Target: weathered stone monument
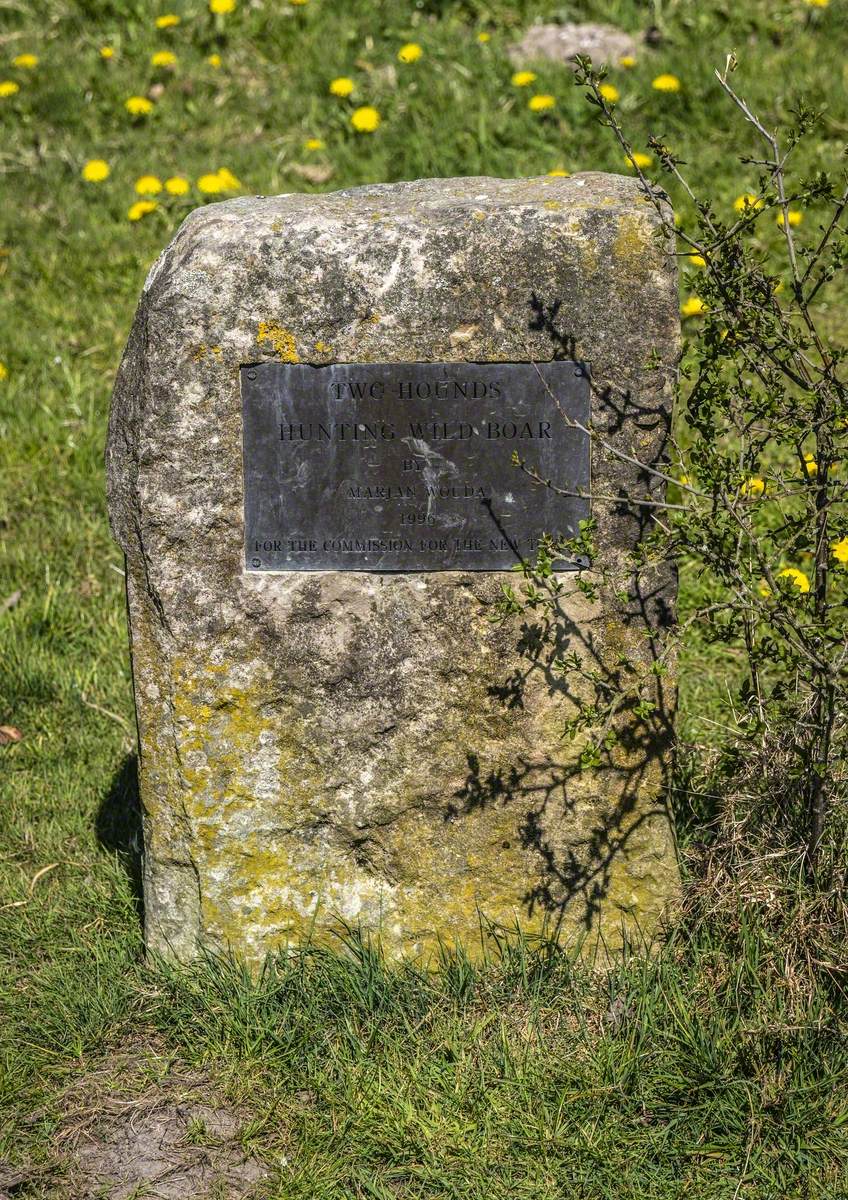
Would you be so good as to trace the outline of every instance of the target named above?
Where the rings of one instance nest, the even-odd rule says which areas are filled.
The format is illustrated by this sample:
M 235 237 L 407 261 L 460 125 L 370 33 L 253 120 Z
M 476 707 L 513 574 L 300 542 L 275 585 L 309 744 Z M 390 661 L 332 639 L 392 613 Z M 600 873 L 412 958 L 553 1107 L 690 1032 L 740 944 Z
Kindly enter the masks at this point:
M 640 718 L 625 704 L 615 721 L 620 738 L 597 770 L 579 769 L 580 742 L 563 737 L 574 701 L 554 659 L 576 653 L 611 680 L 624 662 L 650 662 L 652 631 L 673 619 L 674 580 L 661 574 L 629 599 L 627 559 L 646 527 L 645 510 L 616 498 L 657 492 L 638 464 L 662 459 L 679 334 L 676 270 L 655 211 L 628 178 L 588 174 L 569 178 L 439 180 L 369 187 L 333 194 L 239 199 L 193 212 L 149 274 L 116 384 L 107 451 L 112 528 L 125 553 L 144 823 L 145 921 L 148 946 L 179 957 L 226 946 L 251 960 L 345 922 L 378 932 L 388 951 L 427 955 L 439 942 L 479 945 L 479 919 L 618 943 L 625 927 L 652 930 L 676 886 L 676 862 L 663 791 L 674 686 L 664 677 L 657 712 Z M 592 511 L 599 563 L 612 579 L 597 602 L 578 593 L 564 600 L 554 648 L 537 638 L 531 615 L 495 623 L 491 612 L 517 561 L 533 555 L 543 533 L 571 537 Z M 562 490 L 541 487 L 512 462 L 515 453 Z

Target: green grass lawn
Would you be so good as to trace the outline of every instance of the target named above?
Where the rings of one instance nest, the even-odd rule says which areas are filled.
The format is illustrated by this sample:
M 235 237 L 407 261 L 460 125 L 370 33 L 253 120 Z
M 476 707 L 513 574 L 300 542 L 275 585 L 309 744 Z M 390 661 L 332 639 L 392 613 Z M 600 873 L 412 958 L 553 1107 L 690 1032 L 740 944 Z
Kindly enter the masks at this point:
M 711 72 L 734 49 L 741 60 L 735 84 L 768 123 L 787 122 L 799 93 L 826 110 L 818 134 L 798 151 L 801 175 L 838 160 L 848 131 L 848 10 L 843 0 L 819 8 L 800 0 L 674 0 L 555 3 L 496 0 L 240 0 L 233 14 L 216 18 L 197 0 L 10 0 L 0 7 L 0 647 L 0 724 L 20 729 L 23 740 L 0 747 L 0 1103 L 8 1118 L 0 1142 L 0 1195 L 14 1165 L 16 1196 L 81 1196 L 69 1163 L 69 1087 L 97 1078 L 89 1106 L 140 1093 L 180 1070 L 208 1072 L 209 1087 L 241 1116 L 241 1140 L 270 1173 L 258 1194 L 270 1197 L 452 1197 L 764 1200 L 848 1197 L 848 1048 L 836 1001 L 823 984 L 804 989 L 780 963 L 777 933 L 752 917 L 676 934 L 660 957 L 595 979 L 550 949 L 512 945 L 481 969 L 453 960 L 440 975 L 387 967 L 358 944 L 273 964 L 259 981 L 222 962 L 174 973 L 143 962 L 124 801 L 133 791 L 134 730 L 120 554 L 109 538 L 102 457 L 111 384 L 146 271 L 189 209 L 233 194 L 317 190 L 425 176 L 542 174 L 554 169 L 626 171 L 621 154 L 564 68 L 540 67 L 531 86 L 514 87 L 505 48 L 534 18 L 606 19 L 634 32 L 656 24 L 658 43 L 612 73 L 622 119 L 642 147 L 651 132 L 673 145 L 720 210 L 756 186 L 756 170 L 737 161 L 758 148 L 720 96 Z M 681 731 L 690 740 L 710 741 L 727 721 L 726 682 L 740 667 L 693 638 L 681 664 Z M 133 186 L 144 175 L 188 180 L 188 191 L 139 197 Z M 350 115 L 368 104 L 382 116 L 374 132 L 356 133 Z M 221 193 L 202 192 L 196 181 L 225 168 L 232 176 Z M 705 585 L 684 570 L 681 601 L 685 612 Z M 659 93 L 650 81 L 664 71 L 681 79 L 678 93 Z M 91 159 L 108 163 L 108 179 L 89 183 L 82 171 Z M 555 96 L 555 108 L 534 114 L 527 103 L 534 92 Z M 133 118 L 124 101 L 153 95 L 152 112 Z M 123 1055 L 133 1064 L 104 1084 L 99 1071 Z M 412 40 L 424 49 L 416 63 L 400 63 L 397 49 Z M 696 293 L 698 268 L 683 265 L 683 297 Z M 335 77 L 354 80 L 350 98 L 329 94 Z M 142 198 L 156 206 L 133 221 L 127 213 Z M 150 65 L 162 49 L 177 57 L 171 66 Z M 181 21 L 157 30 L 155 18 L 169 11 Z

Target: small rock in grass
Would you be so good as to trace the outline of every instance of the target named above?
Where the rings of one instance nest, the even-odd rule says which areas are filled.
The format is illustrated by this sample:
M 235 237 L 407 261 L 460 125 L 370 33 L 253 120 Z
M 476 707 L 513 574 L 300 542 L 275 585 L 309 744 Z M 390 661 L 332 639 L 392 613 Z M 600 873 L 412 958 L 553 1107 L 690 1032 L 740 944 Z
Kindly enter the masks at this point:
M 604 63 L 614 65 L 624 56 L 638 57 L 638 41 L 631 35 L 610 25 L 590 23 L 566 23 L 562 24 L 538 24 L 531 27 L 520 40 L 507 51 L 511 61 L 517 66 L 544 59 L 571 65 L 576 55 L 583 55 L 590 57 L 596 67 Z

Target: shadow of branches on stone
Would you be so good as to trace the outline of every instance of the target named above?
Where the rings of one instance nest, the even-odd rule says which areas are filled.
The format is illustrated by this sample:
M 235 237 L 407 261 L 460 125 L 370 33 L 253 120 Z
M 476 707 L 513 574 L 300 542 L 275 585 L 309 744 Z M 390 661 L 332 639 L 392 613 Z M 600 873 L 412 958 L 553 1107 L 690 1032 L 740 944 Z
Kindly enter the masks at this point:
M 603 903 L 610 891 L 617 870 L 642 827 L 668 815 L 662 788 L 657 786 L 655 764 L 661 759 L 666 730 L 662 722 L 646 722 L 634 716 L 628 732 L 620 736 L 615 755 L 586 773 L 578 763 L 563 764 L 550 756 L 522 757 L 507 766 L 484 770 L 475 752 L 467 753 L 468 776 L 447 807 L 445 820 L 456 820 L 482 809 L 498 806 L 513 810 L 517 843 L 538 860 L 533 883 L 521 896 L 526 917 L 532 917 L 540 910 L 545 916 L 551 936 L 556 936 L 566 916 L 570 925 L 588 932 L 596 928 Z M 642 790 L 648 786 L 657 799 L 647 805 Z
M 127 874 L 139 918 L 143 922 L 142 854 L 143 842 L 139 788 L 137 754 L 128 754 L 112 779 L 109 789 L 102 800 L 95 821 L 95 831 L 98 842 L 102 848 L 117 855 Z
M 637 398 L 630 387 L 609 382 L 600 383 L 592 374 L 590 363 L 588 378 L 592 401 L 592 430 L 608 444 L 616 444 L 625 430 L 629 436 L 626 449 L 630 451 L 640 435 L 658 440 L 654 465 L 666 463 L 671 442 L 671 419 L 669 406 L 663 397 L 654 402 L 645 399 L 644 393 Z M 637 525 L 639 538 L 650 530 L 651 510 L 647 505 L 634 505 L 628 497 L 628 492 L 646 500 L 655 498 L 664 486 L 661 478 L 649 470 L 641 471 L 634 467 L 628 490 L 615 481 L 614 461 L 607 461 L 603 491 L 611 496 L 609 515 L 618 521 Z M 543 334 L 550 342 L 550 356 L 553 361 L 574 360 L 578 351 L 578 339 L 560 323 L 564 304 L 559 298 L 546 302 L 534 292 L 529 299 L 530 316 L 527 327 L 531 333 Z M 646 363 L 643 370 L 644 379 L 651 380 L 651 363 Z
M 547 743 L 509 763 L 484 764 L 475 748 L 466 749 L 467 776 L 445 808 L 445 821 L 458 821 L 488 807 L 504 809 L 518 845 L 529 855 L 528 886 L 522 897 L 526 917 L 541 913 L 555 935 L 566 920 L 571 929 L 596 930 L 600 912 L 630 854 L 642 855 L 649 838 L 645 826 L 668 822 L 667 777 L 673 730 L 674 688 L 669 689 L 659 670 L 659 634 L 673 623 L 674 574 L 667 565 L 633 572 L 629 586 L 605 607 L 592 608 L 576 589 L 568 596 L 551 595 L 546 605 L 526 607 L 514 629 L 512 668 L 488 690 L 494 707 L 513 711 L 516 720 L 543 703 L 548 709 L 545 724 L 550 729 L 561 707 L 562 749 Z M 631 496 L 648 497 L 661 490 L 662 480 L 615 453 L 615 448 L 629 449 L 630 435 L 647 434 L 657 462 L 665 458 L 670 437 L 669 414 L 666 398 L 636 400 L 629 388 L 598 383 L 590 378 L 593 426 L 600 438 L 593 451 L 594 466 L 601 465 L 603 503 L 592 507 L 599 515 L 600 549 L 634 546 L 650 528 L 651 508 L 634 506 Z M 575 360 L 579 340 L 561 326 L 562 301 L 531 296 L 529 330 L 546 335 L 553 360 Z M 602 728 L 595 760 L 588 764 L 581 759 L 582 736 L 569 743 L 569 717 L 582 708 L 602 712 L 612 705 L 613 718 Z M 635 660 L 648 683 L 655 708 L 630 691 Z M 614 896 L 622 916 L 628 915 L 627 888 Z M 501 843 L 504 851 L 514 848 L 508 838 Z M 579 662 L 579 667 L 563 669 L 567 662 Z

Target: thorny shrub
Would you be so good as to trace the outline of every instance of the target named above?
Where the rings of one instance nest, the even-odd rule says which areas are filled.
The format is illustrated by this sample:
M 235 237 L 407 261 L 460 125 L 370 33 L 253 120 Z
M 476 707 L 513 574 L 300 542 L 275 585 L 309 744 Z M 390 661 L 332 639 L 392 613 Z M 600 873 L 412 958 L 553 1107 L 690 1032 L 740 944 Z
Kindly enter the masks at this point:
M 818 904 L 837 901 L 845 883 L 846 693 L 848 570 L 848 399 L 845 378 L 846 347 L 821 301 L 839 285 L 848 253 L 846 172 L 821 169 L 808 179 L 793 174 L 793 152 L 819 121 L 819 115 L 801 104 L 793 112 L 794 124 L 779 136 L 768 129 L 728 82 L 737 63 L 732 55 L 717 78 L 729 104 L 756 133 L 763 156 L 739 160 L 760 177 L 757 192 L 739 198 L 732 220 L 725 219 L 711 200 L 695 194 L 673 149 L 654 136 L 647 146 L 668 177 L 667 190 L 695 214 L 692 224 L 675 224 L 666 194 L 643 173 L 648 156 L 630 144 L 589 60 L 578 59 L 576 79 L 625 153 L 645 197 L 658 211 L 662 236 L 676 239 L 677 252 L 701 267 L 699 294 L 683 310 L 698 315 L 698 334 L 683 344 L 672 464 L 643 463 L 645 476 L 673 473 L 678 482 L 652 510 L 653 530 L 632 560 L 634 576 L 663 559 L 698 576 L 700 602 L 666 638 L 655 664 L 691 633 L 746 664 L 731 700 L 732 730 L 719 747 L 701 748 L 701 761 L 687 763 L 693 779 L 717 801 L 702 828 L 696 856 L 712 841 L 706 875 L 740 872 L 739 838 L 746 839 L 752 895 L 774 895 L 774 879 L 793 879 Z M 546 546 L 535 562 L 522 564 L 523 583 L 503 590 L 502 615 L 543 608 L 554 614 L 569 585 L 595 599 L 603 573 L 589 520 L 575 542 Z M 622 699 L 605 693 L 583 701 L 567 729 L 589 739 L 581 761 L 590 770 L 611 752 L 610 713 Z M 566 585 L 555 560 L 580 553 L 593 568 Z M 636 672 L 629 703 L 652 705 L 652 679 Z M 584 670 L 578 661 L 557 663 L 564 676 Z M 644 496 L 621 495 L 617 501 L 645 506 Z M 845 926 L 842 909 L 825 918 Z M 757 837 L 767 858 L 749 851 Z M 801 225 L 801 213 L 818 214 Z

